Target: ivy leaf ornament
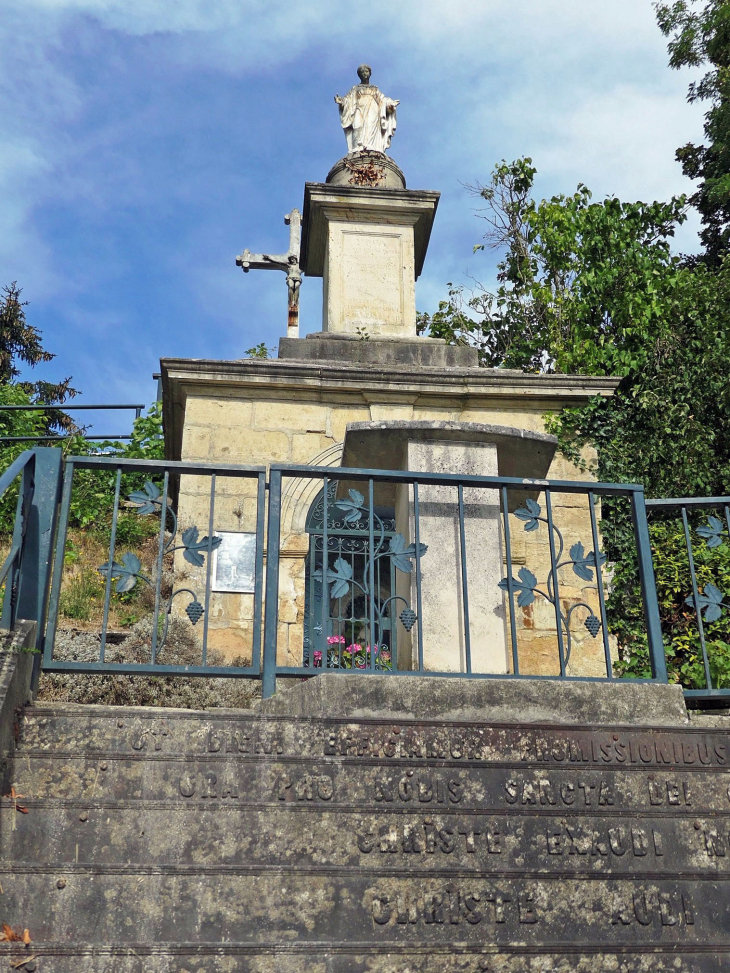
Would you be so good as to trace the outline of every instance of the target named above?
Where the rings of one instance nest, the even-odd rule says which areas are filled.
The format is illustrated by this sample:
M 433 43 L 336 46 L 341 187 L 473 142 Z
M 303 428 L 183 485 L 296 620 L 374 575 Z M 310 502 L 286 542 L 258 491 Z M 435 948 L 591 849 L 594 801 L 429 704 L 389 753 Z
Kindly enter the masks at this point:
M 332 598 L 339 598 L 345 595 L 349 589 L 353 574 L 352 565 L 342 558 L 338 558 L 332 567 L 327 570 L 326 583 L 332 583 L 330 594 Z M 323 575 L 323 571 L 319 568 L 314 575 L 315 579 L 322 581 Z
M 686 597 L 685 602 L 690 605 L 703 614 L 704 621 L 708 622 L 714 622 L 721 618 L 723 613 L 723 608 L 726 608 L 723 601 L 724 595 L 715 585 L 709 583 L 705 585 L 704 593 L 698 593 L 697 606 L 695 606 L 695 601 L 693 596 Z
M 141 571 L 141 561 L 136 555 L 127 551 L 122 557 L 121 562 L 112 561 L 111 566 L 108 561 L 97 569 L 102 576 L 116 579 L 116 590 L 118 594 L 133 590 Z
M 399 533 L 390 538 L 388 553 L 395 568 L 405 573 L 410 573 L 413 567 L 411 559 L 417 555 L 422 557 L 428 551 L 428 546 L 424 544 L 419 544 L 418 553 L 415 544 L 406 545 L 405 540 L 402 534 Z
M 524 566 L 518 571 L 518 577 L 511 579 L 513 589 L 519 592 L 517 599 L 517 603 L 519 607 L 526 607 L 533 603 L 535 599 L 534 589 L 537 587 L 537 579 L 535 575 Z M 508 579 L 503 579 L 498 583 L 498 587 L 503 590 L 508 591 L 510 586 Z
M 137 507 L 136 513 L 140 515 L 146 515 L 155 512 L 157 508 L 161 506 L 161 502 L 159 500 L 161 493 L 158 487 L 153 482 L 149 480 L 145 482 L 143 490 L 133 492 L 128 495 L 128 499 L 132 502 L 141 505 Z
M 541 512 L 541 508 L 539 504 L 531 498 L 526 498 L 525 507 L 518 508 L 515 512 L 515 516 L 519 519 L 525 521 L 524 531 L 531 532 L 537 530 L 539 526 L 539 519 Z
M 344 518 L 345 522 L 350 523 L 354 523 L 360 520 L 364 509 L 364 495 L 352 487 L 348 493 L 348 497 L 335 502 L 336 507 L 346 511 Z
M 570 555 L 573 566 L 573 570 L 576 575 L 586 581 L 593 581 L 594 577 L 593 570 L 596 566 L 596 558 L 595 554 L 592 550 L 586 554 L 582 542 L 579 541 L 570 548 Z M 599 552 L 598 560 L 601 566 L 606 562 L 606 555 Z
M 714 516 L 709 516 L 707 524 L 697 528 L 697 534 L 705 539 L 708 548 L 715 548 L 721 546 L 723 542 L 724 526 L 722 521 L 718 518 Z
M 201 552 L 207 552 L 210 540 L 210 547 L 211 551 L 217 549 L 222 542 L 222 537 L 214 537 L 210 539 L 207 535 L 198 540 L 198 530 L 197 526 L 192 526 L 183 531 L 181 537 L 184 549 L 183 554 L 184 559 L 195 566 L 200 567 L 204 565 L 204 554 Z

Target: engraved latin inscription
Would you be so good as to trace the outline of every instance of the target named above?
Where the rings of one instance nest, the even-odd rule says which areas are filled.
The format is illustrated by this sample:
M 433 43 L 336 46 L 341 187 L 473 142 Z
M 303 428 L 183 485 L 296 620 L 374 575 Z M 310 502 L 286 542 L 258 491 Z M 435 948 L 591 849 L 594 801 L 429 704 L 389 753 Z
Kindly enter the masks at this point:
M 374 795 L 376 802 L 412 804 L 459 804 L 464 798 L 464 786 L 462 780 L 455 778 L 448 778 L 440 775 L 409 771 L 402 775 L 386 776 L 378 777 L 375 782 Z
M 634 892 L 629 899 L 619 896 L 615 896 L 611 920 L 612 925 L 625 925 L 638 924 L 644 926 L 659 924 L 663 926 L 694 925 L 695 919 L 694 910 L 690 897 L 686 894 L 662 892 L 657 893 L 640 890 Z
M 186 774 L 180 778 L 178 787 L 180 795 L 185 798 L 197 797 L 203 799 L 236 799 L 240 796 L 237 784 L 229 779 L 214 773 L 203 773 L 201 774 Z
M 533 779 L 521 779 L 515 778 L 507 781 L 505 785 L 504 797 L 507 804 L 534 806 L 577 805 L 583 807 L 614 805 L 615 801 L 612 786 L 608 780 L 601 780 L 597 783 L 578 779 L 564 781 L 558 784 L 547 778 Z
M 620 826 L 599 830 L 582 828 L 565 824 L 558 827 L 548 827 L 546 834 L 547 852 L 553 856 L 568 855 L 607 857 L 611 856 L 622 857 L 626 855 L 641 858 L 651 855 L 660 857 L 664 855 L 664 843 L 660 831 L 634 827 Z
M 488 854 L 498 855 L 502 853 L 501 835 L 498 829 L 481 830 L 473 828 L 463 828 L 437 824 L 428 819 L 414 825 L 382 825 L 377 830 L 363 829 L 356 835 L 358 850 L 365 855 L 375 851 L 383 853 L 426 854 L 450 855 L 457 850 L 463 850 L 470 854 L 475 854 L 478 848 L 486 850 Z
M 284 752 L 283 742 L 279 735 L 263 732 L 239 730 L 229 731 L 217 731 L 210 728 L 206 741 L 206 749 L 208 753 L 234 753 L 260 755 L 280 754 Z
M 534 924 L 539 921 L 534 894 L 526 890 L 515 895 L 494 889 L 463 888 L 451 883 L 442 892 L 430 893 L 423 897 L 411 896 L 406 893 L 391 894 L 383 892 L 375 895 L 372 900 L 372 917 L 376 926 L 418 924 L 429 926 L 446 924 L 455 926 L 464 923 L 471 925 L 486 924 Z
M 162 722 L 138 731 L 133 734 L 131 740 L 132 749 L 136 751 L 151 750 L 158 751 L 162 750 L 163 743 L 163 739 L 169 736 L 169 730 L 166 722 Z
M 678 782 L 674 780 L 657 780 L 651 775 L 648 780 L 648 789 L 650 804 L 654 806 L 692 806 L 690 783 L 686 782 Z
M 331 800 L 334 793 L 334 783 L 332 778 L 325 774 L 319 775 L 305 774 L 292 776 L 281 774 L 278 779 L 275 788 L 276 795 L 280 801 L 312 801 L 318 798 L 325 801 Z

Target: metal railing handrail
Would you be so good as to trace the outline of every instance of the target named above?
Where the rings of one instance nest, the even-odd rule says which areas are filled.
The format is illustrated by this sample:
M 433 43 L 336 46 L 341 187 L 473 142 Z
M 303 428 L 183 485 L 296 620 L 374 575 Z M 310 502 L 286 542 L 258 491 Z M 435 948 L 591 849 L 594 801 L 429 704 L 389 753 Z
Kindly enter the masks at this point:
M 17 477 L 23 470 L 28 463 L 35 458 L 35 452 L 32 450 L 24 450 L 0 476 L 0 499 Z
M 282 476 L 323 477 L 339 480 L 363 480 L 376 479 L 380 482 L 411 483 L 415 480 L 420 483 L 438 486 L 456 486 L 460 484 L 471 487 L 485 486 L 495 488 L 506 487 L 531 491 L 537 489 L 542 490 L 548 488 L 556 492 L 575 493 L 593 492 L 604 495 L 629 496 L 645 492 L 642 484 L 622 484 L 585 481 L 534 479 L 500 476 L 483 476 L 468 474 L 444 474 L 418 471 L 335 467 L 321 467 L 291 464 L 271 463 L 270 470 L 279 472 Z
M 194 675 L 231 675 L 262 679 L 264 696 L 274 692 L 277 676 L 317 675 L 313 644 L 303 664 L 291 666 L 286 658 L 277 658 L 279 623 L 279 559 L 290 554 L 281 536 L 289 531 L 289 501 L 282 480 L 324 481 L 324 516 L 326 522 L 328 502 L 337 505 L 336 499 L 327 500 L 327 484 L 358 484 L 358 490 L 367 495 L 367 501 L 355 490 L 351 491 L 349 503 L 361 504 L 367 522 L 368 550 L 375 550 L 375 488 L 380 484 L 413 488 L 415 541 L 403 555 L 412 559 L 416 600 L 408 611 L 408 633 L 418 621 L 412 643 L 419 659 L 417 668 L 395 665 L 395 654 L 388 669 L 395 675 L 416 671 L 430 675 L 458 675 L 447 670 L 442 672 L 423 663 L 420 563 L 422 545 L 419 539 L 418 487 L 422 501 L 431 487 L 451 487 L 458 498 L 460 540 L 456 543 L 464 602 L 466 642 L 471 639 L 469 585 L 473 583 L 471 566 L 467 572 L 466 550 L 474 541 L 466 538 L 463 520 L 467 506 L 464 489 L 496 493 L 504 528 L 508 571 L 497 586 L 505 592 L 509 610 L 513 673 L 492 672 L 476 668 L 471 658 L 471 646 L 467 643 L 464 676 L 520 677 L 517 641 L 514 629 L 519 591 L 532 589 L 554 606 L 560 653 L 560 678 L 584 680 L 587 676 L 573 676 L 569 668 L 570 632 L 565 646 L 560 645 L 562 634 L 561 624 L 570 626 L 570 615 L 565 619 L 559 596 L 558 568 L 581 562 L 596 570 L 597 618 L 590 604 L 577 605 L 591 613 L 592 626 L 586 626 L 594 639 L 599 628 L 603 630 L 606 676 L 599 679 L 614 679 L 605 605 L 606 594 L 600 572 L 597 500 L 623 497 L 631 505 L 653 681 L 663 682 L 667 679 L 649 541 L 643 485 L 569 480 L 534 479 L 421 471 L 315 466 L 279 462 L 266 466 L 156 459 L 136 459 L 112 456 L 61 456 L 60 450 L 27 450 L 0 479 L 0 492 L 22 471 L 32 455 L 56 454 L 56 489 L 47 491 L 58 505 L 58 532 L 53 531 L 56 539 L 53 578 L 43 582 L 43 591 L 49 591 L 48 625 L 43 644 L 43 667 L 52 671 L 155 673 L 174 673 Z M 185 608 L 192 622 L 203 619 L 202 665 L 174 664 L 157 657 L 164 647 L 167 628 L 161 635 L 153 625 L 151 662 L 121 661 L 104 656 L 105 638 L 102 632 L 101 658 L 95 663 L 53 658 L 53 645 L 59 601 L 74 472 L 82 469 L 115 474 L 115 496 L 107 564 L 98 569 L 105 581 L 103 633 L 107 628 L 113 579 L 125 576 L 140 578 L 158 589 L 162 576 L 162 559 L 169 550 L 200 552 L 187 560 L 201 568 L 204 555 L 204 589 L 196 582 L 163 597 L 169 602 L 166 609 L 155 589 L 155 617 L 169 616 L 171 600 L 176 593 L 185 598 Z M 255 480 L 251 494 L 256 506 L 255 589 L 240 589 L 253 594 L 253 626 L 251 663 L 231 669 L 207 662 L 207 636 L 211 594 L 212 586 L 212 553 L 217 546 L 215 518 L 216 479 L 230 478 Z M 514 513 L 520 521 L 528 521 L 530 510 L 549 527 L 548 541 L 554 529 L 549 495 L 581 494 L 589 505 L 592 552 L 580 546 L 580 552 L 561 562 L 563 541 L 560 537 L 560 556 L 552 544 L 550 555 L 550 577 L 546 583 L 549 594 L 545 595 L 533 575 L 513 577 L 509 521 Z M 115 559 L 116 530 L 123 490 L 133 489 L 122 476 L 138 473 L 140 485 L 147 477 L 150 500 L 145 513 L 156 507 L 161 514 L 156 567 L 143 569 L 133 560 Z M 176 495 L 182 476 L 210 478 L 210 494 L 207 531 L 202 523 L 174 539 L 178 531 L 176 505 L 169 506 L 168 497 Z M 374 561 L 365 565 L 368 575 L 367 590 L 363 596 L 370 633 L 383 630 L 382 609 L 375 605 Z M 22 561 L 18 576 L 21 587 L 36 570 L 35 553 L 28 560 L 24 544 L 14 550 L 10 568 Z M 317 568 L 314 558 L 312 570 L 321 571 L 325 589 L 331 583 L 330 566 Z M 323 598 L 317 610 L 323 612 L 323 632 L 327 630 L 326 602 Z M 391 625 L 406 623 L 387 608 Z M 534 497 L 544 493 L 544 517 Z M 372 652 L 367 672 L 379 671 Z M 512 509 L 515 498 L 524 503 L 516 512 Z M 323 528 L 324 550 L 327 550 L 327 527 Z M 40 510 L 41 495 L 31 503 Z M 138 487 L 134 502 L 143 495 Z M 67 474 L 60 476 L 62 461 Z M 399 599 L 407 604 L 411 596 Z M 368 637 L 377 648 L 374 635 Z M 16 520 L 25 523 L 24 515 Z M 525 526 L 525 531 L 538 528 Z
M 68 405 L 64 403 L 54 404 L 32 403 L 34 404 L 6 404 L 0 405 L 0 413 L 4 411 L 60 411 L 64 412 L 85 410 L 90 411 L 135 411 L 135 419 L 140 419 L 145 404 L 82 404 Z M 19 442 L 50 443 L 72 439 L 74 435 L 54 435 L 22 436 L 0 436 L 0 442 L 10 443 Z M 127 441 L 133 438 L 130 434 L 107 435 L 93 434 L 82 434 L 85 439 L 99 441 Z
M 4 404 L 0 405 L 0 411 L 9 411 L 13 410 L 22 411 L 53 411 L 106 410 L 131 410 L 140 411 L 145 408 L 145 404 L 78 404 L 72 405 L 64 404 L 35 404 Z
M 178 472 L 190 475 L 218 474 L 228 476 L 248 476 L 266 472 L 266 467 L 262 466 L 183 461 L 165 460 L 152 460 L 107 456 L 68 456 L 65 463 L 74 467 L 90 469 L 101 467 L 123 467 L 130 470 L 154 474 L 162 474 L 166 472 Z
M 646 506 L 655 509 L 665 509 L 680 506 L 691 507 L 697 509 L 701 509 L 705 508 L 710 509 L 730 504 L 730 497 L 724 497 L 690 498 L 672 498 L 650 499 L 646 499 Z

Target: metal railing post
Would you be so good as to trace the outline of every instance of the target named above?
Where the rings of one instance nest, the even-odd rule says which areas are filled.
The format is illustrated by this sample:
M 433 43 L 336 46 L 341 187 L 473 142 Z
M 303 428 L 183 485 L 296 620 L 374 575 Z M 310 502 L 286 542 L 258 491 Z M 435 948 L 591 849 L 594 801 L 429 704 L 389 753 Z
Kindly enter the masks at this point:
M 32 477 L 32 492 L 26 514 L 19 570 L 14 618 L 37 621 L 36 647 L 42 651 L 44 646 L 46 617 L 48 605 L 51 569 L 62 478 L 62 452 L 59 448 L 46 447 L 34 449 L 34 460 L 25 467 L 21 484 L 21 496 L 25 493 L 28 477 Z M 34 659 L 33 686 L 37 683 L 41 660 L 40 654 Z
M 268 529 L 267 531 L 265 609 L 262 685 L 262 696 L 267 699 L 276 693 L 277 639 L 278 629 L 279 567 L 280 527 L 281 511 L 281 491 L 282 475 L 280 471 L 271 469 L 269 480 Z M 323 576 L 323 589 L 326 583 L 326 576 Z
M 632 515 L 637 548 L 638 562 L 651 666 L 653 678 L 659 682 L 668 683 L 666 660 L 661 630 L 661 626 L 647 517 L 645 497 L 643 489 L 637 489 L 632 494 Z

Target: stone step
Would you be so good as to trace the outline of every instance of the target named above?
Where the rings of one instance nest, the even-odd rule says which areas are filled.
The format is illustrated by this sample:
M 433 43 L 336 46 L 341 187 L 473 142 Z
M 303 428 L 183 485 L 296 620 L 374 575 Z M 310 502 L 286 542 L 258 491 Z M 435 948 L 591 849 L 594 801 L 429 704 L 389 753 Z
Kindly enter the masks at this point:
M 488 944 L 472 945 L 456 942 L 446 944 L 402 943 L 392 939 L 374 943 L 365 951 L 362 946 L 285 943 L 270 946 L 230 942 L 206 945 L 140 941 L 126 945 L 33 943 L 30 949 L 0 945 L 0 962 L 6 960 L 11 966 L 30 956 L 30 965 L 20 967 L 21 972 L 54 973 L 301 973 L 305 970 L 317 973 L 480 973 L 529 973 L 538 969 L 558 973 L 620 973 L 627 970 L 645 973 L 726 973 L 730 965 L 730 953 L 706 945 L 688 949 L 654 947 L 649 951 L 623 948 L 614 952 L 573 947 L 567 943 L 554 950 L 540 950 L 540 960 L 535 960 L 533 951 L 520 947 L 509 949 Z
M 418 760 L 345 757 L 252 757 L 219 753 L 189 756 L 158 753 L 126 755 L 63 756 L 42 751 L 24 751 L 18 754 L 6 775 L 5 795 L 12 785 L 25 802 L 50 800 L 79 802 L 85 806 L 112 806 L 116 803 L 162 802 L 167 807 L 190 805 L 201 809 L 232 804 L 262 809 L 292 804 L 370 811 L 398 808 L 405 812 L 451 809 L 469 813 L 515 809 L 598 814 L 643 813 L 678 815 L 730 811 L 730 792 L 725 772 L 671 767 L 622 769 L 573 763 L 540 767 L 514 760 L 490 763 L 431 760 L 428 766 Z
M 499 873 L 484 877 L 454 870 L 450 878 L 414 874 L 407 868 L 385 874 L 377 870 L 327 869 L 318 866 L 289 868 L 256 866 L 60 865 L 34 866 L 16 863 L 0 871 L 4 920 L 13 926 L 28 927 L 35 942 L 157 943 L 164 942 L 214 944 L 245 942 L 272 947 L 280 943 L 345 944 L 367 951 L 393 941 L 410 946 L 459 942 L 472 946 L 520 944 L 528 951 L 558 949 L 564 942 L 593 950 L 660 946 L 688 950 L 710 943 L 727 952 L 730 948 L 728 882 L 709 876 L 703 880 L 672 879 L 610 880 L 602 876 L 514 878 Z
M 730 742 L 725 727 L 539 725 L 432 719 L 419 721 L 396 714 L 352 715 L 347 704 L 336 718 L 324 718 L 316 707 L 297 717 L 234 711 L 180 711 L 51 705 L 28 708 L 1 794 L 14 785 L 18 797 L 0 799 L 0 921 L 32 931 L 32 947 L 0 943 L 0 965 L 14 966 L 29 956 L 40 973 L 235 973 L 434 973 L 527 973 L 538 966 L 553 973 L 689 973 L 730 969 Z
M 77 715 L 74 709 L 29 708 L 21 726 L 18 756 L 38 751 L 61 755 L 159 754 L 306 757 L 329 756 L 383 759 L 451 760 L 461 763 L 537 762 L 610 766 L 663 767 L 668 764 L 691 769 L 730 767 L 730 739 L 726 730 L 712 727 L 628 726 L 551 725 L 404 719 L 400 718 L 335 718 L 268 716 L 230 711 L 200 713 L 189 711 L 156 710 L 150 715 L 125 716 L 125 712 L 113 707 L 89 707 L 100 715 Z
M 19 751 L 41 749 L 51 752 L 66 752 L 95 754 L 124 752 L 139 753 L 168 751 L 179 752 L 207 752 L 216 747 L 235 746 L 237 753 L 243 748 L 252 753 L 273 753 L 281 745 L 276 734 L 283 721 L 279 719 L 265 721 L 247 711 L 233 710 L 199 711 L 144 707 L 78 706 L 71 704 L 37 704 L 26 709 L 21 727 Z M 216 745 L 218 727 L 223 727 L 223 740 Z
M 58 802 L 28 802 L 26 815 L 7 802 L 0 816 L 2 847 L 0 867 L 51 863 L 112 865 L 119 864 L 215 866 L 320 867 L 387 872 L 407 867 L 418 872 L 453 874 L 454 870 L 476 874 L 535 875 L 570 872 L 624 876 L 730 876 L 730 856 L 710 854 L 706 833 L 730 836 L 730 814 L 704 816 L 698 830 L 696 813 L 679 818 L 667 815 L 645 816 L 640 821 L 615 813 L 600 815 L 560 811 L 537 818 L 532 810 L 511 810 L 498 814 L 466 813 L 460 810 L 412 813 L 390 810 L 371 813 L 315 808 L 292 804 L 262 811 L 238 806 L 130 806 L 88 805 L 58 806 Z

